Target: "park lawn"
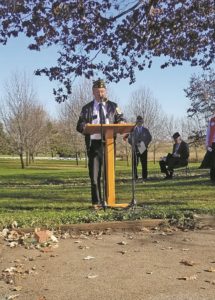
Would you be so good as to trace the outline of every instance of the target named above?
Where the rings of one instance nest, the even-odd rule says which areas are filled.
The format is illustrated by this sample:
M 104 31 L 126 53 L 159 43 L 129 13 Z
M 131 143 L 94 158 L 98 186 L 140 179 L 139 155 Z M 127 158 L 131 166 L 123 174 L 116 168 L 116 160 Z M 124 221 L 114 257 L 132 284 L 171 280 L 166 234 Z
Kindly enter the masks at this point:
M 63 160 L 42 160 L 37 159 L 34 164 L 23 170 L 20 167 L 19 159 L 12 159 L 0 158 L 0 227 L 9 226 L 13 221 L 17 221 L 20 227 L 33 227 L 37 226 L 56 227 L 63 224 L 68 224 L 84 222 L 95 222 L 148 218 L 169 218 L 182 220 L 188 217 L 192 218 L 193 214 L 198 213 L 204 213 L 215 214 L 215 209 L 214 192 L 215 186 L 211 184 L 208 174 L 208 170 L 198 170 L 199 164 L 190 163 L 191 174 L 187 176 L 184 171 L 177 171 L 174 180 L 170 181 L 163 181 L 163 177 L 160 173 L 158 164 L 149 163 L 149 179 L 146 184 L 140 182 L 136 184 L 135 197 L 137 204 L 136 209 L 108 209 L 95 212 L 90 209 L 90 182 L 88 176 L 88 171 L 83 161 L 77 166 L 75 161 Z M 132 199 L 132 193 L 131 168 L 123 161 L 117 161 L 116 166 L 116 198 L 118 203 L 130 203 Z

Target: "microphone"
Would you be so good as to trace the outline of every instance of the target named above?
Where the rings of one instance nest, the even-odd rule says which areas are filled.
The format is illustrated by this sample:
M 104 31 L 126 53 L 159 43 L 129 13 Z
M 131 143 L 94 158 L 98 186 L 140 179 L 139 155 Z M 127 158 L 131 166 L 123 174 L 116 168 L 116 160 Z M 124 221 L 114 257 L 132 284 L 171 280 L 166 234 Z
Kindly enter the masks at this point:
M 107 102 L 109 100 L 105 97 L 100 97 L 101 102 Z

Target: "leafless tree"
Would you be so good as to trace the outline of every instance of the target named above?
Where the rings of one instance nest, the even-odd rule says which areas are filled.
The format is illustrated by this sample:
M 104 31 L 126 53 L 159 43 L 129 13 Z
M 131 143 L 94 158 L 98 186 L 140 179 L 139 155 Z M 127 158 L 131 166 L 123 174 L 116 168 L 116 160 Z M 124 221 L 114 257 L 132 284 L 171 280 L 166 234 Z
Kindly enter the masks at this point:
M 41 135 L 39 139 L 39 135 L 44 134 L 42 128 L 44 124 L 44 119 L 46 114 L 42 107 L 36 103 L 36 94 L 28 76 L 24 73 L 21 74 L 17 72 L 13 74 L 9 80 L 5 82 L 5 95 L 3 100 L 3 104 L 0 111 L 1 117 L 12 148 L 14 152 L 19 154 L 22 168 L 25 168 L 24 157 L 25 152 L 27 158 L 26 160 L 29 164 L 29 156 L 34 154 L 37 148 L 41 143 Z
M 183 135 L 184 138 L 187 139 L 188 142 L 190 146 L 190 148 L 193 148 L 195 155 L 195 161 L 197 162 L 199 161 L 199 157 L 198 152 L 199 152 L 199 148 L 203 146 L 205 142 L 205 135 L 203 135 L 201 134 L 203 126 L 203 124 L 199 122 L 198 118 L 193 118 L 185 117 L 180 121 L 182 129 L 181 131 Z
M 74 89 L 72 94 L 66 102 L 61 104 L 61 108 L 59 113 L 60 129 L 64 142 L 71 150 L 75 154 L 77 165 L 79 156 L 80 158 L 81 153 L 85 153 L 84 138 L 76 130 L 76 126 L 81 110 L 84 105 L 92 100 L 92 82 L 85 79 L 77 85 Z
M 153 94 L 150 90 L 145 88 L 141 88 L 141 89 L 134 91 L 131 96 L 128 106 L 126 108 L 126 114 L 128 121 L 135 122 L 137 116 L 140 115 L 143 117 L 144 126 L 148 128 L 152 136 L 152 141 L 150 145 L 154 155 L 154 162 L 156 157 L 156 151 L 160 141 L 164 139 L 164 130 L 162 124 L 164 124 L 165 115 L 164 114 L 161 107 L 158 103 L 156 99 L 154 98 Z
M 29 114 L 28 135 L 27 139 L 26 140 L 25 150 L 26 154 L 26 165 L 27 165 L 32 161 L 34 161 L 34 156 L 40 151 L 45 150 L 45 145 L 46 145 L 49 134 L 48 120 L 48 116 L 47 113 L 42 106 L 38 104 L 34 104 Z

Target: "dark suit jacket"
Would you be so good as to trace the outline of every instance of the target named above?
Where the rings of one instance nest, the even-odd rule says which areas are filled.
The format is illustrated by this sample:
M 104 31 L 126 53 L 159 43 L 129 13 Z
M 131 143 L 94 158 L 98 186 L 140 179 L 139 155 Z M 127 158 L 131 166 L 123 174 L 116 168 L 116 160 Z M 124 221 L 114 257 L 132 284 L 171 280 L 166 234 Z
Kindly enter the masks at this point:
M 187 143 L 182 140 L 180 144 L 179 148 L 177 152 L 177 154 L 179 154 L 181 159 L 186 160 L 188 160 L 189 156 L 189 147 Z M 173 149 L 172 154 L 175 153 L 176 145 L 175 143 L 173 146 Z
M 134 129 L 133 133 L 131 134 L 129 135 L 128 140 L 129 144 L 132 144 L 132 134 L 133 134 L 134 141 L 134 145 L 136 145 L 142 141 L 143 141 L 146 147 L 147 148 L 152 139 L 152 137 L 148 129 L 143 126 L 141 126 L 141 130 L 139 131 L 137 127 L 137 125 Z
M 76 129 L 77 129 L 78 132 L 83 133 L 84 126 L 88 123 L 90 123 L 91 124 L 93 120 L 93 115 L 94 101 L 92 101 L 82 107 L 81 113 L 78 120 Z M 109 123 L 112 124 L 120 123 L 121 121 L 125 121 L 125 120 L 116 103 L 109 100 L 106 103 L 107 107 L 106 105 L 107 114 L 106 117 L 109 118 Z M 90 135 L 85 135 L 85 141 L 87 150 L 89 150 L 90 144 Z

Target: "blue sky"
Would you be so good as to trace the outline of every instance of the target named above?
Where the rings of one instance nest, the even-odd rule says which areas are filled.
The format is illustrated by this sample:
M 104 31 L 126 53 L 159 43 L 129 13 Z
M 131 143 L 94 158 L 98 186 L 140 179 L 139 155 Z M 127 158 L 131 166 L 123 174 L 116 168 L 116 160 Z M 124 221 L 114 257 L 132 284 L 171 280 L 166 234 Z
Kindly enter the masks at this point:
M 123 80 L 117 84 L 110 84 L 110 87 L 113 93 L 121 107 L 127 104 L 130 96 L 132 92 L 142 87 L 149 88 L 163 109 L 168 115 L 172 115 L 180 117 L 186 116 L 186 111 L 189 106 L 189 101 L 185 96 L 183 89 L 188 86 L 190 77 L 193 73 L 199 74 L 202 72 L 200 67 L 190 67 L 188 63 L 183 66 L 171 67 L 164 69 L 160 69 L 160 64 L 161 60 L 155 59 L 152 65 L 151 69 L 147 69 L 136 74 L 137 79 L 135 84 L 129 85 L 128 80 Z M 20 72 L 24 71 L 31 76 L 36 68 L 55 65 L 57 55 L 55 48 L 47 48 L 39 52 L 27 50 L 27 46 L 30 40 L 22 37 L 9 40 L 7 45 L 5 46 L 0 45 L 0 64 L 1 68 L 0 77 L 0 100 L 4 94 L 3 89 L 3 83 L 10 78 L 11 73 L 18 71 Z M 51 115 L 56 116 L 60 104 L 57 104 L 54 99 L 52 92 L 54 85 L 46 76 L 34 76 L 33 81 L 34 87 L 37 93 L 39 100 L 49 112 Z

